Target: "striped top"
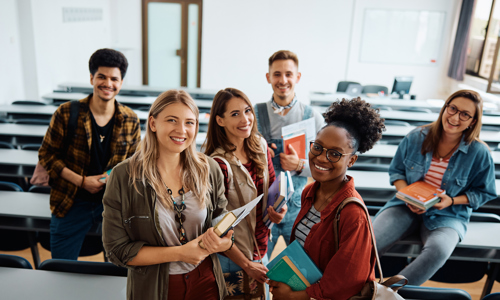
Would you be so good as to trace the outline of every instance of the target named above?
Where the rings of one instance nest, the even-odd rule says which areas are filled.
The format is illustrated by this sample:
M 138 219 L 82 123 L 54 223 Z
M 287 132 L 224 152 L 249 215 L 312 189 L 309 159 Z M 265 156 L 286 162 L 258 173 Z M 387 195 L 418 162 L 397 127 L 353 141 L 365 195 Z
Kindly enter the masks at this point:
M 448 167 L 449 159 L 450 158 L 441 160 L 433 157 L 431 163 L 430 167 L 424 178 L 425 182 L 430 184 L 439 188 L 441 187 L 442 180 L 444 173 Z
M 256 206 L 256 219 L 255 236 L 259 249 L 260 255 L 263 256 L 267 253 L 268 246 L 269 228 L 264 224 L 262 215 L 263 213 L 262 200 Z M 248 171 L 256 187 L 258 196 L 263 193 L 263 178 L 258 178 L 255 167 L 253 161 L 246 164 L 242 164 Z M 224 181 L 225 193 L 226 199 L 228 196 L 229 181 L 228 174 L 227 165 L 220 159 L 215 157 L 214 159 L 218 162 L 224 176 Z M 267 152 L 268 159 L 269 181 L 269 186 L 271 186 L 274 181 L 276 177 L 269 150 Z M 254 250 L 253 259 L 258 261 L 259 256 L 255 248 Z
M 297 224 L 295 232 L 295 237 L 303 247 L 306 239 L 306 238 L 310 231 L 313 226 L 321 221 L 321 212 L 317 211 L 314 207 L 314 203 L 308 212 L 301 221 Z

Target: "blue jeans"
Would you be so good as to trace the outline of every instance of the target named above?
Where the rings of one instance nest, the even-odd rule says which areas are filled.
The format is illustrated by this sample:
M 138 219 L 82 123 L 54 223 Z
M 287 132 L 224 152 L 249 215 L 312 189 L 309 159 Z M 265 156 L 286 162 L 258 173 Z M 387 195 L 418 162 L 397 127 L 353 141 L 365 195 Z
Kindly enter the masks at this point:
M 224 273 L 231 273 L 236 272 L 241 270 L 243 269 L 239 266 L 237 264 L 227 257 L 222 255 L 217 254 L 221 265 L 222 271 Z M 262 261 L 264 266 L 268 264 L 268 259 L 267 255 L 262 256 Z M 269 299 L 269 286 L 268 284 L 264 284 L 266 291 L 266 299 Z M 259 262 L 259 260 L 253 260 L 253 262 Z
M 291 199 L 287 204 L 288 210 L 285 216 L 282 221 L 278 224 L 273 224 L 271 231 L 271 236 L 268 243 L 268 257 L 271 257 L 273 251 L 280 235 L 282 235 L 284 239 L 287 246 L 290 244 L 290 241 L 293 225 L 300 211 L 301 205 L 301 196 L 303 189 L 307 182 L 307 178 L 298 176 L 292 176 L 292 180 L 294 187 L 294 193 Z
M 399 273 L 407 278 L 410 285 L 420 285 L 432 277 L 445 263 L 452 253 L 459 241 L 459 235 L 454 229 L 447 227 L 438 228 L 434 230 L 430 230 L 426 228 L 422 221 L 422 217 L 410 211 L 408 207 L 404 205 L 398 205 L 386 209 L 379 214 L 374 220 L 373 225 L 377 246 L 377 250 L 381 256 L 391 248 L 394 243 L 412 234 L 418 232 L 421 238 L 423 245 L 422 250 L 418 257 Z
M 103 207 L 102 203 L 94 203 L 75 199 L 73 205 L 64 217 L 58 217 L 52 215 L 50 227 L 50 234 L 51 254 L 53 259 L 68 259 L 77 260 L 84 240 L 85 236 L 94 223 L 102 222 L 102 217 Z

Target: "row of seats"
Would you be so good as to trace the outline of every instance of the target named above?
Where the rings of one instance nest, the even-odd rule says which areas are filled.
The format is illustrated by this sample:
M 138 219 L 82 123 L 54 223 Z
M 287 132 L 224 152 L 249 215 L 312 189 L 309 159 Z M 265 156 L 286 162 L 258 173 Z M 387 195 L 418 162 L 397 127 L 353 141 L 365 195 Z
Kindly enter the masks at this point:
M 50 243 L 50 234 L 47 232 L 37 232 L 17 230 L 0 229 L 0 240 L 5 241 L 0 244 L 0 251 L 18 251 L 30 248 L 32 253 L 35 264 L 35 268 L 38 268 L 39 258 L 38 251 L 36 243 L 40 243 L 43 248 L 49 251 L 51 250 Z M 87 235 L 84 240 L 79 256 L 89 256 L 98 254 L 105 251 L 104 250 L 100 236 Z M 0 190 L 20 192 L 24 192 L 20 186 L 11 182 L 0 181 Z M 31 186 L 28 191 L 30 192 L 50 194 L 50 187 L 35 186 Z M 105 254 L 104 259 L 106 260 Z
M 382 92 L 386 95 L 388 95 L 388 88 L 384 86 L 378 85 L 364 85 L 366 86 L 362 86 L 362 90 L 361 93 L 364 94 L 368 94 L 372 93 L 376 94 L 380 92 Z M 347 89 L 350 84 L 361 84 L 357 82 L 347 81 L 340 81 L 337 86 L 337 92 L 346 92 Z
M 100 262 L 76 261 L 71 260 L 49 259 L 40 264 L 39 270 L 66 272 L 82 274 L 107 275 L 110 276 L 127 276 L 127 269 L 110 264 L 112 263 Z M 411 286 L 407 286 L 399 289 L 398 293 L 406 299 L 425 300 L 447 300 L 451 299 L 458 300 L 472 300 L 471 296 L 466 291 L 459 289 L 412 286 Z M 32 269 L 30 263 L 25 259 L 19 256 L 0 254 L 0 267 L 19 268 Z M 485 296 L 482 300 L 500 300 L 500 293 L 496 293 Z

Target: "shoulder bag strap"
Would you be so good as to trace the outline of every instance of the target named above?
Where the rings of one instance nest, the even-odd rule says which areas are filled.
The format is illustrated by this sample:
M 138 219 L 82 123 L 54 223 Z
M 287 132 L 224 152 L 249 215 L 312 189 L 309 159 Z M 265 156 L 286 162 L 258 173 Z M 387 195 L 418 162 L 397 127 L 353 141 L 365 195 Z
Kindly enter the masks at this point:
M 376 248 L 376 244 L 372 226 L 370 221 L 370 217 L 368 211 L 366 207 L 362 201 L 355 197 L 348 197 L 340 204 L 337 210 L 333 224 L 334 230 L 335 238 L 334 242 L 335 252 L 337 252 L 339 248 L 339 232 L 340 212 L 347 204 L 351 203 L 355 203 L 362 207 L 366 215 L 367 220 L 373 246 L 373 251 L 375 255 L 377 267 L 380 275 L 380 279 L 379 282 L 382 283 L 383 279 L 383 274 L 379 258 L 378 252 Z
M 262 259 L 257 242 L 255 236 L 255 232 L 252 228 L 251 226 L 250 219 L 249 221 L 250 216 L 246 216 L 245 219 L 249 228 L 250 232 L 251 234 L 252 232 L 252 236 L 260 261 L 260 263 L 263 264 Z M 241 191 L 241 190 L 239 187 L 238 181 L 236 177 L 237 176 L 233 176 L 234 185 L 237 193 L 238 195 L 239 201 L 241 206 L 244 206 L 245 204 L 243 201 L 243 197 Z
M 75 134 L 77 125 L 79 109 L 80 109 L 80 101 L 76 100 L 78 101 L 71 101 L 70 108 L 70 112 L 68 124 L 68 129 L 67 134 L 64 139 L 63 145 L 65 150 L 65 153 L 67 153 L 69 145 L 73 139 Z
M 271 141 L 270 121 L 267 108 L 267 103 L 259 103 L 257 104 L 256 104 L 258 116 L 258 125 L 260 133 L 261 133 L 268 143 Z

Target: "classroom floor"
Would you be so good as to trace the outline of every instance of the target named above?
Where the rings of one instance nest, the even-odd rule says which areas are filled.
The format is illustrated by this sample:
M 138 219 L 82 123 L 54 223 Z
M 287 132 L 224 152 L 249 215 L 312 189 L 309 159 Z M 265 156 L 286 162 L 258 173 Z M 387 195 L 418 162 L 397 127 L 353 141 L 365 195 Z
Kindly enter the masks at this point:
M 477 282 L 464 284 L 451 284 L 441 283 L 432 281 L 428 281 L 422 285 L 425 286 L 434 287 L 451 288 L 457 288 L 462 289 L 468 292 L 471 296 L 473 300 L 481 300 L 480 297 L 484 284 L 486 280 L 486 275 L 483 279 Z M 33 265 L 33 261 L 30 249 L 26 249 L 21 251 L 0 251 L 1 254 L 8 254 L 21 256 L 25 258 Z M 272 255 L 271 256 L 271 260 L 275 256 L 285 248 L 285 244 L 283 239 L 281 236 L 280 238 Z M 104 261 L 104 257 L 102 253 L 93 256 L 79 257 L 79 260 L 88 261 Z M 40 260 L 43 261 L 51 258 L 50 252 L 38 245 L 40 257 Z M 493 286 L 492 293 L 500 292 L 500 282 L 495 282 Z

